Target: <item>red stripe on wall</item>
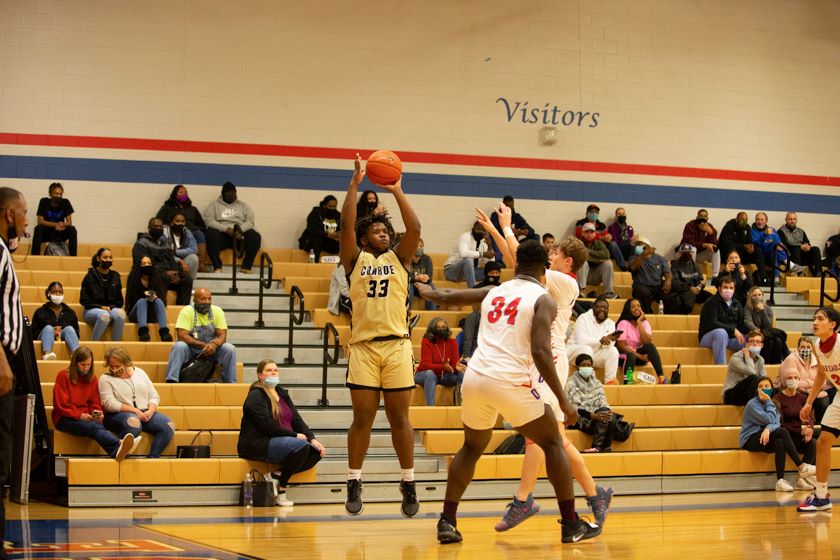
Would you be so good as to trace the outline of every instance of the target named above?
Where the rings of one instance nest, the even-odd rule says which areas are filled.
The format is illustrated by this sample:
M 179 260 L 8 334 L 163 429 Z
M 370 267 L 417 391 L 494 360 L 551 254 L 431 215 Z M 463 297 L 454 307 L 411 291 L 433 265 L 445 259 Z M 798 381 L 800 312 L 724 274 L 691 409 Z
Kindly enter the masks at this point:
M 487 167 L 571 171 L 633 175 L 680 177 L 771 183 L 828 186 L 840 186 L 840 177 L 670 166 L 509 157 L 400 151 L 399 155 L 404 162 Z M 374 150 L 242 143 L 82 136 L 34 134 L 0 133 L 0 144 L 112 149 L 144 150 L 174 152 L 215 153 L 242 155 L 255 155 L 350 160 L 359 152 L 364 158 Z

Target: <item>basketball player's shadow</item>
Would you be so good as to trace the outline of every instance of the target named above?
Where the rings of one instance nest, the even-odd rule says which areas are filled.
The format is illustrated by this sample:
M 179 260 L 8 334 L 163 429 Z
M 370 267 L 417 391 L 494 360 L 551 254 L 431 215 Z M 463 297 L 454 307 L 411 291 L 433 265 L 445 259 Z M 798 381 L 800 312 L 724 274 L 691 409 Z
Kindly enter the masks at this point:
M 495 540 L 496 547 L 512 560 L 520 560 L 524 557 L 543 558 L 558 558 L 568 560 L 609 560 L 611 556 L 608 544 L 604 540 L 596 539 L 583 541 L 575 544 L 563 544 L 559 540 L 555 543 L 549 543 L 537 545 L 531 544 L 527 545 L 511 543 L 503 540 Z

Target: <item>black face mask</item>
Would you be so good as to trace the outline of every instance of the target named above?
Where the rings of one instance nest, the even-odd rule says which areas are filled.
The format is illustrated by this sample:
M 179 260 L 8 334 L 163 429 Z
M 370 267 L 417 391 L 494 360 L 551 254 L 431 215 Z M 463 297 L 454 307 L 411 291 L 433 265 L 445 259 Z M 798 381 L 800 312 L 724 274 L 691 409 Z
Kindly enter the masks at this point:
M 148 276 L 152 275 L 153 269 L 154 268 L 151 264 L 147 266 L 141 266 L 139 270 L 140 270 L 141 275 Z
M 487 276 L 486 280 L 488 284 L 499 285 L 500 281 L 500 276 Z
M 472 235 L 476 242 L 477 242 L 481 241 L 484 237 L 484 233 L 472 231 Z
M 367 203 L 367 207 L 370 209 L 376 209 L 378 206 L 378 201 L 368 201 Z
M 57 197 L 50 197 L 51 204 L 54 206 L 58 206 L 63 198 L 60 196 Z
M 185 227 L 184 224 L 172 224 L 170 227 L 170 232 L 171 230 L 174 234 L 178 234 L 178 235 L 182 234 Z
M 616 223 L 622 224 L 622 225 L 626 223 L 626 215 L 621 215 L 623 216 L 618 216 L 616 220 L 618 222 Z
M 447 338 L 447 330 L 445 329 L 434 329 L 433 332 L 436 337 L 442 339 Z
M 327 218 L 337 219 L 341 216 L 339 211 L 335 209 L 325 208 L 324 211 L 324 216 Z
M 708 219 L 707 218 L 699 217 L 698 217 L 696 221 L 700 224 L 704 224 L 707 223 Z
M 685 253 L 680 255 L 679 260 L 681 262 L 689 262 L 693 259 L 691 253 Z
M 236 201 L 237 197 L 236 193 L 226 193 L 222 195 L 222 197 L 223 201 L 228 204 L 231 204 Z
M 105 270 L 110 269 L 113 263 L 112 261 L 98 261 L 98 265 L 100 268 L 107 269 Z
M 154 228 L 150 228 L 149 231 L 149 235 L 154 239 L 159 239 L 163 234 L 163 229 Z
M 197 313 L 202 314 L 207 314 L 209 313 L 211 308 L 211 304 L 209 303 L 194 303 L 194 306 Z

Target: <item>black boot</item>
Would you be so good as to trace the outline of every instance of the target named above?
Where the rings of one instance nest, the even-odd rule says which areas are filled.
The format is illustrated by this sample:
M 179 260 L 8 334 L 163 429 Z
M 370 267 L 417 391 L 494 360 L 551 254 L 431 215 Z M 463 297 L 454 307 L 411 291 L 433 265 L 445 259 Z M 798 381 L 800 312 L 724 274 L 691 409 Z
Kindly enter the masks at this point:
M 161 342 L 172 342 L 173 338 L 168 327 L 163 327 L 159 329 L 159 334 Z
M 138 330 L 138 337 L 139 341 L 145 342 L 149 342 L 150 341 L 150 337 L 149 330 L 147 326 L 143 326 L 145 327 L 140 327 Z

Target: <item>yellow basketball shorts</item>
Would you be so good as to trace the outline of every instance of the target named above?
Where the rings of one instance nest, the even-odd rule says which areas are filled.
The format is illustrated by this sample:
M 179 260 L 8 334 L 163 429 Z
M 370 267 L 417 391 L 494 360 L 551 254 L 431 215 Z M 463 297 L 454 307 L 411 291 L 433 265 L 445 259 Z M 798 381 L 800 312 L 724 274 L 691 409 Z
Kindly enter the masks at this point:
M 367 389 L 389 391 L 401 391 L 415 388 L 413 369 L 413 348 L 410 338 L 393 338 L 385 340 L 370 340 L 351 344 L 349 350 L 346 386 L 352 389 Z

